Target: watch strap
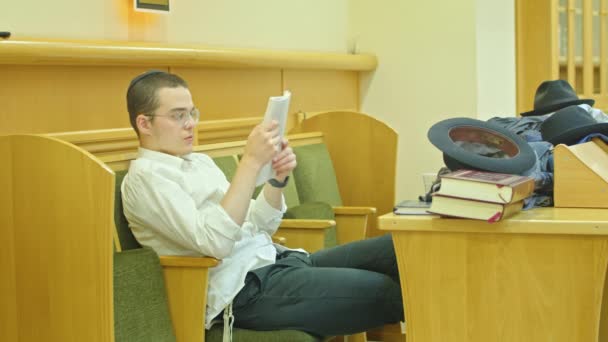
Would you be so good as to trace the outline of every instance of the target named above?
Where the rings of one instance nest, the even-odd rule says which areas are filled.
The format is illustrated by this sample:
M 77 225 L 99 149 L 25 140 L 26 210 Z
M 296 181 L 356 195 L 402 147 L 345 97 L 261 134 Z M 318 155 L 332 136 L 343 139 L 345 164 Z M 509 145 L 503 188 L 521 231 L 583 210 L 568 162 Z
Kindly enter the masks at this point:
M 283 188 L 287 185 L 289 178 L 289 176 L 287 176 L 283 182 L 281 182 L 276 179 L 272 178 L 268 180 L 268 183 L 272 186 L 278 188 Z

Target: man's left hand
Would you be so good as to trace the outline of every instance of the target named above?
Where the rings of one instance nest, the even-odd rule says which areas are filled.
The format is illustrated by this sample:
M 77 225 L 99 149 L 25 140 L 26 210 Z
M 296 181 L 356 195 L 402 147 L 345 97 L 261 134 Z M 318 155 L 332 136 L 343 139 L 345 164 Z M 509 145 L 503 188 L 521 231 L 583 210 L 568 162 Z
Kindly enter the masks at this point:
M 289 145 L 287 139 L 283 138 L 281 142 L 282 149 L 272 160 L 272 167 L 276 174 L 276 179 L 282 182 L 290 173 L 295 168 L 297 164 L 296 157 L 292 149 Z

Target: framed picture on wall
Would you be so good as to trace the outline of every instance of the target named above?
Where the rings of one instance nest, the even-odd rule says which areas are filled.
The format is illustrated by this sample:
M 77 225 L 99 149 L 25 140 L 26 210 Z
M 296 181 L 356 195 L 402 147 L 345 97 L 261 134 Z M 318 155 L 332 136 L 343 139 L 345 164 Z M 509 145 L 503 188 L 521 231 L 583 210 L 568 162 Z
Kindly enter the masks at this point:
M 161 13 L 166 13 L 170 12 L 170 0 L 134 0 L 134 7 L 136 11 L 152 12 Z

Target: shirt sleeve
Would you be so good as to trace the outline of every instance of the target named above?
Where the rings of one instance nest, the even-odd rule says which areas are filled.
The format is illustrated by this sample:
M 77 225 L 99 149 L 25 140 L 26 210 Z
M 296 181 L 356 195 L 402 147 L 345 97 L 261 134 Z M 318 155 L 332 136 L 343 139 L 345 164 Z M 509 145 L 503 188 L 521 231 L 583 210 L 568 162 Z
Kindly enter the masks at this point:
M 264 190 L 261 190 L 256 200 L 252 200 L 248 216 L 248 220 L 252 222 L 257 229 L 272 235 L 276 232 L 281 222 L 283 214 L 287 210 L 284 198 L 282 195 L 281 204 L 281 210 L 278 210 L 269 204 L 264 195 Z
M 125 215 L 133 229 L 134 235 L 139 239 L 137 230 L 141 230 L 141 235 L 154 234 L 178 246 L 204 255 L 222 259 L 231 254 L 236 241 L 240 240 L 241 229 L 217 202 L 210 199 L 206 201 L 204 206 L 197 208 L 195 200 L 177 183 L 152 172 L 146 172 L 127 173 L 122 190 L 122 196 Z M 146 228 L 152 231 L 145 232 Z

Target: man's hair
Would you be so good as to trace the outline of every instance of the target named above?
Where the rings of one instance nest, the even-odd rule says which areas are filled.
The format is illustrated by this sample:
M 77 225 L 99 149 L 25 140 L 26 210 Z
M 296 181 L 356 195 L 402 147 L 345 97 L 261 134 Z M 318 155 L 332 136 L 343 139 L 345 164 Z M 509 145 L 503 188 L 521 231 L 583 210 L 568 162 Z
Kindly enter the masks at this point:
M 151 114 L 158 108 L 159 102 L 157 94 L 159 89 L 164 88 L 174 88 L 181 87 L 188 88 L 187 83 L 179 76 L 162 71 L 156 70 L 151 70 L 139 75 L 132 80 L 127 91 L 126 97 L 127 103 L 127 108 L 129 113 L 130 123 L 139 137 L 139 131 L 137 127 L 136 119 L 139 114 Z

